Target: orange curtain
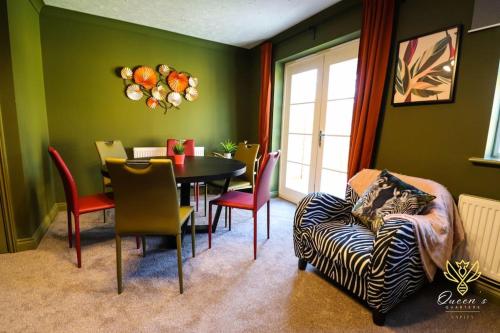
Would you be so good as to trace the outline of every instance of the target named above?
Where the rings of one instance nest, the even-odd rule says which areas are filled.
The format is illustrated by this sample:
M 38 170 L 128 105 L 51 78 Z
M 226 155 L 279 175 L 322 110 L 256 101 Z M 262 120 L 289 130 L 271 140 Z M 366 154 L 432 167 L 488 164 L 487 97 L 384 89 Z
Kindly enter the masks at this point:
M 272 51 L 272 42 L 265 42 L 260 46 L 261 54 L 261 78 L 260 97 L 259 120 L 259 136 L 260 152 L 262 156 L 266 155 L 268 151 L 270 136 L 270 119 L 271 97 L 271 73 Z
M 395 0 L 363 0 L 363 15 L 358 60 L 356 92 L 351 133 L 348 166 L 348 179 L 364 168 L 369 168 L 371 163 L 380 111 L 383 99 L 385 78 L 388 71 L 388 66 L 395 9 Z

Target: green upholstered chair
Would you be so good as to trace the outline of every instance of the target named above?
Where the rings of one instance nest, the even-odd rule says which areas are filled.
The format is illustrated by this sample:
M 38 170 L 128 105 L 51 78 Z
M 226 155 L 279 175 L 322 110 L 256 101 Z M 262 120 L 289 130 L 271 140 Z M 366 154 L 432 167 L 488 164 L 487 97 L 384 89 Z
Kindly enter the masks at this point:
M 252 193 L 255 184 L 255 180 L 257 165 L 257 155 L 259 150 L 260 144 L 255 144 L 239 143 L 236 152 L 235 151 L 234 159 L 238 160 L 246 164 L 246 173 L 240 176 L 232 178 L 229 185 L 228 191 L 231 191 L 247 189 L 252 189 Z M 225 180 L 217 180 L 209 183 L 209 184 L 216 187 L 223 188 Z
M 143 254 L 146 250 L 145 235 L 170 235 L 176 237 L 179 281 L 181 295 L 183 292 L 181 226 L 191 218 L 192 248 L 192 255 L 195 256 L 195 216 L 193 208 L 189 206 L 183 206 L 179 207 L 176 183 L 173 171 L 172 162 L 167 159 L 153 159 L 146 165 L 127 165 L 125 159 L 107 158 L 106 163 L 113 185 L 113 189 L 115 201 L 115 222 L 118 292 L 122 292 L 121 236 L 130 235 L 143 235 Z
M 96 141 L 95 143 L 101 162 L 104 167 L 106 158 L 117 158 L 126 159 L 128 158 L 124 147 L 120 140 L 112 140 L 108 141 Z M 103 176 L 103 186 L 104 190 L 111 187 L 111 182 L 110 178 Z

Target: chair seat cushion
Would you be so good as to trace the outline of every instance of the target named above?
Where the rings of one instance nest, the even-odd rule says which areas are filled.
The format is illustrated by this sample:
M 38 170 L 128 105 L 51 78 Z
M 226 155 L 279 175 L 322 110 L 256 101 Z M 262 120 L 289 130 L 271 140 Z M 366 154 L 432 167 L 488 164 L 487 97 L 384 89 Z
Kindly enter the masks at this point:
M 111 193 L 101 193 L 97 194 L 79 197 L 78 201 L 79 205 L 79 213 L 82 214 L 107 209 L 114 208 L 114 202 Z
M 219 205 L 237 208 L 244 209 L 249 209 L 249 210 L 253 209 L 253 194 L 235 191 L 230 191 L 211 201 L 213 204 Z
M 244 189 L 251 188 L 252 186 L 250 182 L 242 178 L 236 177 L 238 178 L 231 178 L 230 184 L 229 185 L 228 190 L 232 191 Z M 225 180 L 221 179 L 223 180 L 219 180 L 211 181 L 210 184 L 216 187 L 224 188 Z
M 314 249 L 322 255 L 330 259 L 336 264 L 338 264 L 362 277 L 367 275 L 375 238 L 375 234 L 364 226 L 356 224 L 347 224 L 336 221 L 321 223 L 313 227 L 310 233 L 311 238 L 310 243 Z
M 188 218 L 193 211 L 194 210 L 193 207 L 189 206 L 180 206 L 179 209 L 179 222 L 181 226 Z

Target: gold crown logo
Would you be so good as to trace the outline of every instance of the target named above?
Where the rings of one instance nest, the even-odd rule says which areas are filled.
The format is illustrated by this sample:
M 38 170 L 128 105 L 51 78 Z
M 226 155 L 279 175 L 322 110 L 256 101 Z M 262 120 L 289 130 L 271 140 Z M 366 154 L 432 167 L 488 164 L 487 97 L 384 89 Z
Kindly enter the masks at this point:
M 444 274 L 447 279 L 458 284 L 457 289 L 458 293 L 463 296 L 468 291 L 468 287 L 467 283 L 473 282 L 479 278 L 481 274 L 479 271 L 479 264 L 476 260 L 473 265 L 469 268 L 470 262 L 462 260 L 459 262 L 455 261 L 454 265 L 447 260 L 446 266 L 446 270 Z

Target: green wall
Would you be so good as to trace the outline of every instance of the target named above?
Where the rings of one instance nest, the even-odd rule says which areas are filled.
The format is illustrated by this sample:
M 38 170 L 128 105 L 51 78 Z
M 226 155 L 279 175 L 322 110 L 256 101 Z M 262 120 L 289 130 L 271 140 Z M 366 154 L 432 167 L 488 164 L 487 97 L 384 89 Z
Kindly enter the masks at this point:
M 219 142 L 228 138 L 234 140 L 253 139 L 255 120 L 259 105 L 253 101 L 255 90 L 255 65 L 248 50 L 118 21 L 46 6 L 41 11 L 41 25 L 50 143 L 59 150 L 75 177 L 81 194 L 88 194 L 102 190 L 98 156 L 94 146 L 94 140 L 120 139 L 126 147 L 141 146 L 163 146 L 168 138 L 194 138 L 197 145 L 205 146 L 207 153 L 216 150 Z M 191 73 L 199 78 L 199 99 L 191 103 L 184 100 L 179 110 L 171 110 L 165 116 L 161 110 L 149 110 L 143 101 L 134 102 L 125 97 L 123 84 L 115 69 L 125 66 L 134 67 L 140 65 L 156 66 L 164 63 Z M 62 187 L 57 179 L 57 201 L 64 201 Z
M 483 157 L 485 148 L 500 55 L 500 27 L 472 33 L 467 33 L 472 20 L 473 0 L 462 1 L 444 0 L 439 1 L 423 0 L 408 0 L 400 4 L 396 35 L 396 40 L 400 40 L 456 24 L 464 24 L 461 42 L 455 96 L 455 102 L 450 104 L 398 107 L 391 106 L 393 72 L 395 67 L 394 60 L 395 48 L 391 65 L 390 83 L 386 89 L 386 104 L 382 114 L 383 118 L 379 136 L 378 151 L 374 164 L 376 168 L 386 168 L 406 174 L 433 179 L 445 185 L 454 196 L 464 193 L 500 199 L 500 169 L 493 167 L 475 165 L 468 161 L 468 157 Z
M 0 6 L 2 18 L 1 48 L 2 70 L 3 78 L 1 100 L 3 139 L 6 149 L 3 153 L 7 159 L 6 171 L 8 176 L 10 191 L 10 201 L 14 223 L 12 236 L 16 238 L 19 249 L 35 247 L 37 242 L 34 236 L 41 235 L 48 224 L 48 216 L 53 206 L 54 202 L 49 163 L 46 148 L 49 138 L 46 112 L 38 10 L 40 5 L 37 1 L 19 0 L 3 0 Z
M 373 166 L 380 169 L 385 168 L 405 174 L 433 179 L 447 187 L 455 197 L 462 193 L 466 193 L 500 199 L 500 173 L 498 168 L 471 164 L 468 157 L 482 157 L 484 153 L 500 54 L 500 27 L 470 34 L 466 32 L 471 25 L 473 0 L 455 1 L 408 0 L 399 2 L 389 79 L 385 91 L 386 98 L 382 110 Z M 396 41 L 456 24 L 463 24 L 465 29 L 462 36 L 455 102 L 450 104 L 398 107 L 392 107 L 390 103 Z M 361 1 L 345 0 L 273 38 L 275 63 L 275 82 L 273 116 L 273 148 L 277 149 L 280 144 L 283 63 L 326 47 L 345 37 L 354 36 L 361 27 Z M 316 33 L 310 28 L 316 26 Z

